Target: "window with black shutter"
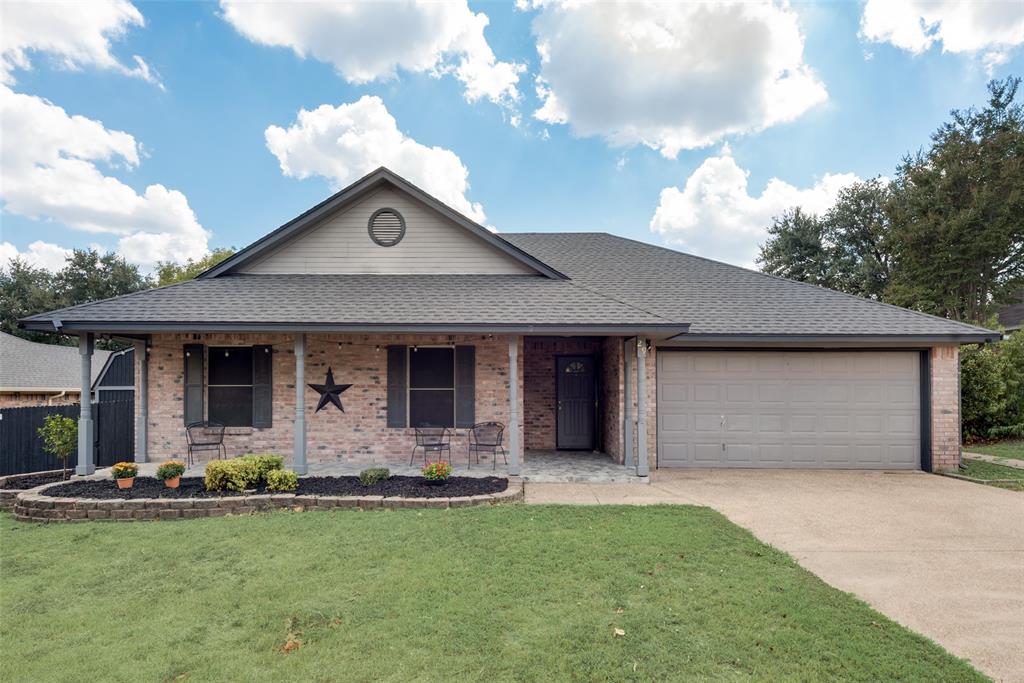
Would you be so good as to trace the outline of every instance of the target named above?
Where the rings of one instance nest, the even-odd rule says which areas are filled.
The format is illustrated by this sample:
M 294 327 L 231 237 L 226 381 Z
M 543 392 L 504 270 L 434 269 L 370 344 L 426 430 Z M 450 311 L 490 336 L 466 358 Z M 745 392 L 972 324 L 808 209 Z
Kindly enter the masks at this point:
M 253 427 L 253 379 L 254 375 L 252 347 L 209 347 L 208 392 L 208 411 L 209 420 L 231 427 Z
M 455 427 L 455 368 L 454 349 L 450 347 L 413 347 L 409 353 L 409 423 L 411 427 Z

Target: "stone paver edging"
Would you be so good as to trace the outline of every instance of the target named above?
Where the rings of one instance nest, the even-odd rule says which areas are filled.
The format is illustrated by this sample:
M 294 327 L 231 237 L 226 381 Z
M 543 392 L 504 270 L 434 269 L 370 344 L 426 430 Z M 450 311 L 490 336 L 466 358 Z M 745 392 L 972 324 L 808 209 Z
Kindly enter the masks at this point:
M 27 489 L 14 489 L 0 488 L 0 511 L 9 511 L 13 510 L 17 498 L 19 494 L 23 493 Z M 62 469 L 9 475 L 0 477 L 0 483 L 5 483 L 9 481 L 16 481 L 26 478 L 33 478 L 39 476 L 53 475 L 62 473 Z
M 44 495 L 45 490 L 64 482 L 55 482 L 19 492 L 14 509 L 15 520 L 34 522 L 63 522 L 97 520 L 117 521 L 170 520 L 247 514 L 259 511 L 278 509 L 300 511 L 338 508 L 357 509 L 439 508 L 480 506 L 523 501 L 523 481 L 517 477 L 509 477 L 509 487 L 503 492 L 460 497 L 414 498 L 371 496 L 333 496 L 284 493 L 200 498 L 107 499 L 52 497 Z

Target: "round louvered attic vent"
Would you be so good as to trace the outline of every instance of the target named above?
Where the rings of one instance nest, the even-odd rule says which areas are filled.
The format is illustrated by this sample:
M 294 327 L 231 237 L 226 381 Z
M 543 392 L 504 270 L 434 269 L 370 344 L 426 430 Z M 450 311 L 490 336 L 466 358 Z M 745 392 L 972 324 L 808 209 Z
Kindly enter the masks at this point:
M 375 243 L 383 247 L 389 247 L 398 244 L 405 235 L 405 225 L 404 218 L 397 210 L 389 208 L 380 208 L 371 215 L 368 224 L 368 231 L 371 238 Z

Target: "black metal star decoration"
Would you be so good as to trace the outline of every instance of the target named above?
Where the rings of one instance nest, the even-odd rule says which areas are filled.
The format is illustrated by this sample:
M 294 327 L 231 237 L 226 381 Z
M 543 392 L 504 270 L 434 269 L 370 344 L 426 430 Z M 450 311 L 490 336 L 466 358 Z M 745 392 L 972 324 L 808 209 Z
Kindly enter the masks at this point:
M 326 379 L 324 384 L 308 384 L 308 386 L 320 394 L 320 398 L 315 412 L 318 412 L 325 407 L 329 403 L 335 405 L 341 412 L 345 412 L 339 395 L 348 389 L 353 385 L 349 384 L 337 385 L 334 380 L 332 370 L 330 367 L 327 372 Z

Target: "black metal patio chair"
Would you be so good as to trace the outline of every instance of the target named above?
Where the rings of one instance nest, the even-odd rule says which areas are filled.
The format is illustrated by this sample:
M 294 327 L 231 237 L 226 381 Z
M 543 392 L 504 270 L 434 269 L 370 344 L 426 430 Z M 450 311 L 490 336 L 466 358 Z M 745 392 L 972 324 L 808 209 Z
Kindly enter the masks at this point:
M 499 450 L 508 465 L 507 454 L 503 446 L 503 435 L 505 427 L 502 423 L 494 422 L 484 422 L 473 425 L 468 432 L 468 461 L 467 466 L 471 467 L 472 455 L 476 454 L 478 464 L 480 463 L 479 456 L 481 450 L 492 454 L 492 469 L 496 469 L 496 458 Z
M 194 463 L 194 451 L 217 450 L 219 460 L 226 457 L 226 448 L 224 444 L 225 425 L 218 422 L 208 421 L 191 423 L 186 426 L 186 432 L 188 445 L 187 464 L 190 468 Z
M 412 465 L 416 455 L 417 449 L 423 448 L 424 458 L 425 463 L 427 460 L 427 456 L 429 452 L 437 452 L 439 459 L 442 452 L 447 451 L 449 462 L 451 458 L 451 450 L 450 446 L 451 438 L 451 429 L 443 427 L 441 428 L 415 428 L 415 445 L 412 452 L 410 460 L 410 465 Z

